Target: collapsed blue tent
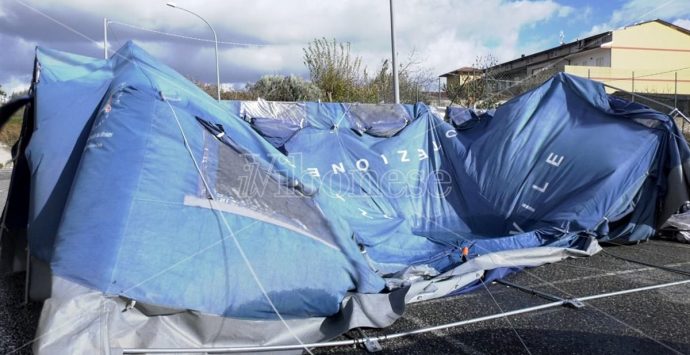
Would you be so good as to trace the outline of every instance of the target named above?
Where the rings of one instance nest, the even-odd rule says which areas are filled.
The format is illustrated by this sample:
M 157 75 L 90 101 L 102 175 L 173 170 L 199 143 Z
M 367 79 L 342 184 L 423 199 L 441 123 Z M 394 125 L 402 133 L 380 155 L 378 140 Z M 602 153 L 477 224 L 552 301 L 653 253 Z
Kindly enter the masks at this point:
M 482 283 L 525 268 L 598 252 L 598 240 L 637 241 L 652 238 L 658 227 L 688 201 L 688 146 L 670 117 L 643 106 L 608 96 L 599 83 L 563 74 L 485 114 L 455 113 L 454 125 L 445 122 L 425 105 L 377 105 L 337 103 L 216 102 L 189 81 L 129 42 L 107 61 L 41 48 L 37 49 L 35 77 L 5 214 L 3 244 L 17 243 L 25 229 L 35 270 L 50 274 L 51 290 L 43 310 L 39 334 L 56 329 L 72 329 L 39 338 L 34 350 L 47 353 L 149 346 L 154 347 L 249 344 L 285 344 L 328 339 L 354 327 L 385 327 L 401 316 L 405 304 L 469 291 Z

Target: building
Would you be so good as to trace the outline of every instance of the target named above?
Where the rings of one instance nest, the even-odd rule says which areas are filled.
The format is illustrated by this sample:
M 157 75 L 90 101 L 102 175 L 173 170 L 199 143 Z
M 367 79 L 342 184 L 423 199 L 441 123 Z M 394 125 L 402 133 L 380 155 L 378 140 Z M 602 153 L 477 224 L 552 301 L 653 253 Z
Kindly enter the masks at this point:
M 481 69 L 470 67 L 463 67 L 442 75 L 440 77 L 445 77 L 448 85 L 455 84 L 461 84 L 474 79 L 481 77 L 483 71 Z
M 517 87 L 530 80 L 535 81 L 534 86 L 557 72 L 564 72 L 599 81 L 618 89 L 607 87 L 608 91 L 612 93 L 618 91 L 650 94 L 678 99 L 678 95 L 690 95 L 690 30 L 657 19 L 594 35 L 539 52 L 508 61 L 485 69 L 487 81 L 491 83 L 493 91 L 505 91 L 513 87 Z M 462 80 L 462 72 L 466 67 L 442 75 L 449 85 L 457 80 Z M 681 98 L 687 106 L 687 96 Z

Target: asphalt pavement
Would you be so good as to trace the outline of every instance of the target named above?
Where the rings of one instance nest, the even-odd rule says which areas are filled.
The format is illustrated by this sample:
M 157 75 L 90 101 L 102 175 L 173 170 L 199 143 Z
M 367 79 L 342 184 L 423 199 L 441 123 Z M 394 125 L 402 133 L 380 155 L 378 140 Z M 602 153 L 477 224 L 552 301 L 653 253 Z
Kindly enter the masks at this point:
M 402 353 L 409 354 L 667 354 L 690 354 L 690 283 L 676 286 L 589 301 L 581 308 L 558 307 L 442 330 L 381 342 L 382 354 Z M 526 270 L 505 278 L 509 282 L 563 298 L 581 297 L 689 279 L 690 277 L 618 259 L 604 253 L 600 253 L 592 257 L 569 260 Z M 364 329 L 365 336 L 372 337 L 440 325 L 534 306 L 551 302 L 534 294 L 496 283 L 468 294 L 409 305 L 404 316 L 389 328 L 381 330 Z M 690 271 L 690 245 L 669 241 L 653 240 L 637 245 L 604 247 L 608 253 L 633 259 Z M 363 348 L 342 347 L 316 351 L 319 353 L 348 353 L 365 352 Z M 361 333 L 352 331 L 338 340 L 361 337 Z
M 35 303 L 24 304 L 24 273 L 17 273 L 15 274 L 4 274 L 0 275 L 0 354 L 30 354 L 30 342 L 34 335 L 38 322 L 40 312 L 41 304 Z M 0 169 L 0 205 L 2 205 L 6 199 L 11 170 L 5 169 Z

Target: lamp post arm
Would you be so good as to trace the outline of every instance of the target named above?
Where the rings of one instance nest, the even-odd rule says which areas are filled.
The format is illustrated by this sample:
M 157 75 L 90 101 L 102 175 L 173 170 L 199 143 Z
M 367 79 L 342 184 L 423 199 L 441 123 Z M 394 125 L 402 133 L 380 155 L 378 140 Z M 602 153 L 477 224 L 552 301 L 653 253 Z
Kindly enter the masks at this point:
M 217 100 L 219 101 L 221 100 L 220 87 L 219 63 L 218 42 L 217 34 L 216 32 L 209 22 L 208 22 L 202 17 L 194 12 L 178 6 L 173 7 L 189 13 L 195 16 L 203 21 L 211 30 L 214 36 L 215 52 L 216 63 L 217 95 Z

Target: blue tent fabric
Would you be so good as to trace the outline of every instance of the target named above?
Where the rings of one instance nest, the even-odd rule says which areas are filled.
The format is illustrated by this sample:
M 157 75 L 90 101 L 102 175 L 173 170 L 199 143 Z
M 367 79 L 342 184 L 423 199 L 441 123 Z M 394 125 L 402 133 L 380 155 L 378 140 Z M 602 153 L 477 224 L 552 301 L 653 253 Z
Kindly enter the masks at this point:
M 34 129 L 25 154 L 31 168 L 31 196 L 29 214 L 30 225 L 28 238 L 30 246 L 38 257 L 50 260 L 53 249 L 53 239 L 61 218 L 67 197 L 84 144 L 89 134 L 90 122 L 110 83 L 112 75 L 109 65 L 105 60 L 99 60 L 51 50 L 39 50 L 36 55 L 38 63 L 42 65 L 41 74 L 35 87 L 36 96 Z
M 670 184 L 669 177 L 690 159 L 690 151 L 670 116 L 607 95 L 601 84 L 560 73 L 539 87 L 515 98 L 488 114 L 448 111 L 454 125 L 437 118 L 424 104 L 383 106 L 342 103 L 304 103 L 304 124 L 279 117 L 242 118 L 242 102 L 218 102 L 130 42 L 108 60 L 98 60 L 41 48 L 36 51 L 41 74 L 35 85 L 35 127 L 26 151 L 32 180 L 28 236 L 33 256 L 47 263 L 57 275 L 93 289 L 154 305 L 247 319 L 275 319 L 275 314 L 244 260 L 243 253 L 275 307 L 288 319 L 335 315 L 348 293 L 373 294 L 392 291 L 388 280 L 412 267 L 428 267 L 441 274 L 464 263 L 461 250 L 469 247 L 469 258 L 499 252 L 548 246 L 584 250 L 587 239 L 632 241 L 650 238 L 665 218 L 657 206 L 672 195 L 681 202 L 688 201 L 686 179 Z M 485 276 L 498 278 L 521 267 L 497 268 Z M 677 211 L 681 203 L 671 202 L 664 209 Z
M 349 107 L 348 115 L 352 123 L 353 129 L 360 134 L 367 134 L 378 137 L 389 137 L 393 136 L 402 130 L 413 118 L 405 109 L 406 106 L 400 105 L 378 105 L 354 104 Z
M 275 147 L 278 148 L 282 147 L 297 131 L 303 128 L 299 125 L 292 122 L 285 122 L 270 118 L 254 117 L 251 122 L 253 128 Z
M 79 173 L 74 179 L 56 239 L 55 254 L 50 262 L 55 273 L 97 289 L 172 308 L 194 309 L 216 314 L 255 318 L 275 317 L 272 310 L 244 265 L 228 234 L 235 234 L 258 275 L 266 277 L 261 281 L 284 316 L 297 317 L 335 313 L 346 291 L 359 289 L 365 292 L 378 292 L 384 283 L 363 266 L 347 259 L 359 256 L 356 246 L 337 240 L 335 245 L 326 245 L 306 236 L 311 233 L 296 227 L 289 229 L 278 223 L 260 223 L 253 215 L 261 213 L 261 201 L 248 201 L 239 213 L 223 213 L 232 230 L 225 230 L 217 215 L 196 200 L 206 201 L 206 192 L 183 144 L 177 122 L 181 124 L 196 159 L 202 163 L 202 173 L 218 183 L 218 165 L 223 163 L 216 138 L 207 134 L 194 117 L 229 117 L 222 124 L 240 147 L 257 147 L 253 151 L 280 154 L 239 118 L 228 116 L 224 108 L 203 98 L 215 112 L 196 104 L 189 96 L 179 93 L 194 87 L 176 87 L 169 82 L 183 80 L 178 74 L 163 70 L 136 46 L 127 46 L 115 58 L 114 71 L 118 73 L 93 123 L 81 157 Z M 251 172 L 234 165 L 220 168 Z M 275 274 L 273 270 L 281 270 L 295 277 Z M 150 86 L 158 81 L 162 82 L 163 90 Z M 304 276 L 313 279 L 313 284 L 303 284 Z M 170 260 L 184 260 L 178 264 L 170 265 Z M 228 181 L 236 185 L 242 181 Z
M 495 113 L 495 109 L 492 109 L 481 112 L 476 112 L 472 109 L 463 107 L 455 106 L 447 106 L 445 113 L 445 120 L 450 123 L 454 126 L 459 129 L 465 129 L 469 128 L 478 121 L 482 119 L 487 119 L 492 117 Z

